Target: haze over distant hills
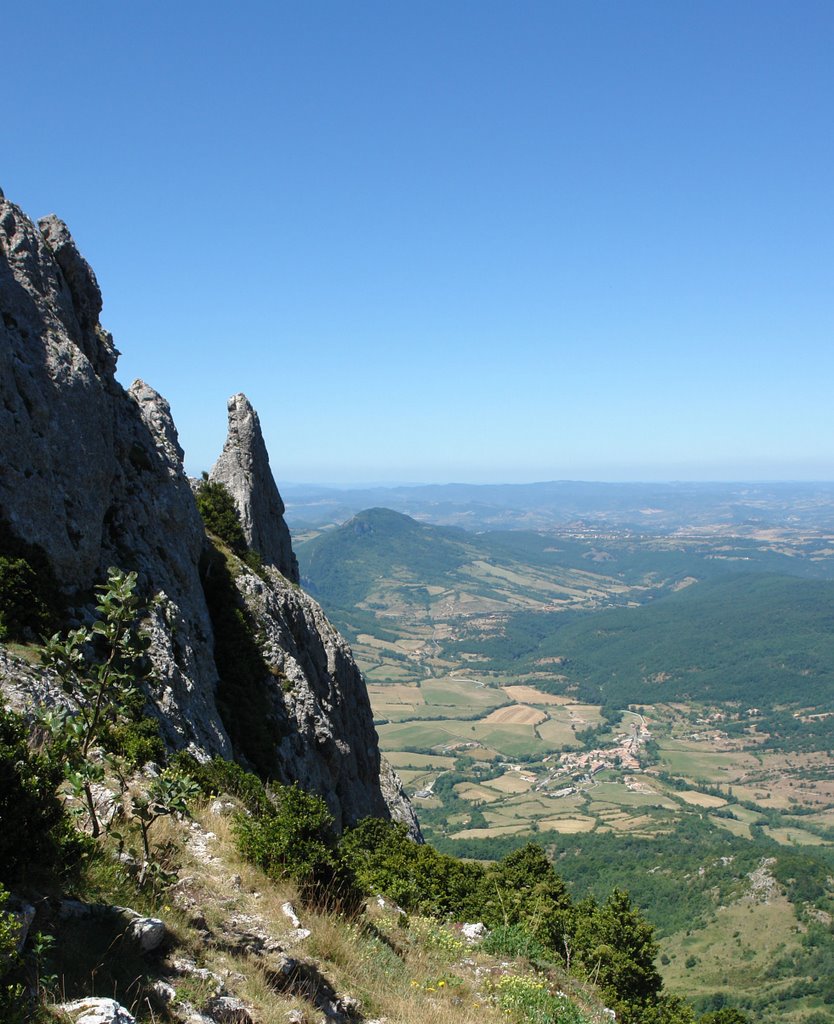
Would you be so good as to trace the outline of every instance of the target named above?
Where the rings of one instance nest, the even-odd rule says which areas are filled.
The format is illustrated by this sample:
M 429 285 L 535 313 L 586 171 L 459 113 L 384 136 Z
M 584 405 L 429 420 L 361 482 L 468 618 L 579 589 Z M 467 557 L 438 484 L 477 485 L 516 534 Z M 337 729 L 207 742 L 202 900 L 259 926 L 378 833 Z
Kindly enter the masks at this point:
M 340 488 L 301 484 L 282 485 L 289 525 L 295 529 L 341 523 L 362 510 L 374 507 L 385 507 L 437 525 L 456 525 L 471 530 L 500 529 L 544 529 L 582 522 L 663 533 L 682 528 L 730 528 L 744 530 L 781 526 L 810 529 L 834 527 L 834 482 L 710 483 L 706 482 L 622 483 L 552 481 L 526 484 L 439 484 Z

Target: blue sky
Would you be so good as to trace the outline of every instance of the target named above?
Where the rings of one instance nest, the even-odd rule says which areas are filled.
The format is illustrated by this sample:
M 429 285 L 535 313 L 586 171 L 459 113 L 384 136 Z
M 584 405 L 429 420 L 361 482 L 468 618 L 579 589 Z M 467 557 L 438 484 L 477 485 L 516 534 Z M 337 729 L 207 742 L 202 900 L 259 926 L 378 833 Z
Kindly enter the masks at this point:
M 119 379 L 144 378 L 170 401 L 192 473 L 210 467 L 223 442 L 227 395 L 244 390 L 260 413 L 277 480 L 298 482 L 736 479 L 834 479 L 834 3 L 766 0 L 511 2 L 475 0 L 192 3 L 30 2 L 8 4 L 3 16 L 5 92 L 0 186 L 34 218 L 53 211 L 66 220 L 103 286 L 105 322 L 122 352 Z

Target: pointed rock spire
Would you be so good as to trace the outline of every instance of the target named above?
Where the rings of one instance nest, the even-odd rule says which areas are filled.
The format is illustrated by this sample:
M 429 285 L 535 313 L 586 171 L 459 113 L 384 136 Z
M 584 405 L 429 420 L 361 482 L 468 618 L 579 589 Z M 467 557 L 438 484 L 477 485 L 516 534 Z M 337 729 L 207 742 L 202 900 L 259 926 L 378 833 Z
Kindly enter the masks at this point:
M 222 452 L 210 473 L 210 479 L 223 484 L 230 492 L 237 506 L 245 536 L 250 546 L 259 553 L 264 563 L 275 566 L 281 573 L 293 582 L 299 582 L 298 564 L 292 550 L 290 533 L 283 517 L 285 509 L 270 468 L 269 459 L 257 414 L 244 394 L 238 393 L 228 400 L 228 435 Z

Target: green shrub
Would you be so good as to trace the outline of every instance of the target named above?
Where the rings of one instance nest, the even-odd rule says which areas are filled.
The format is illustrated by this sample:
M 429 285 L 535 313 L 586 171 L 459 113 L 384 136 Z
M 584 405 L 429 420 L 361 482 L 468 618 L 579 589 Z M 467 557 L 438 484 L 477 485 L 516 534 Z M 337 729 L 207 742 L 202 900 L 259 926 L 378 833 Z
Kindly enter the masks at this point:
M 205 474 L 195 494 L 198 509 L 207 530 L 224 542 L 232 552 L 241 557 L 247 553 L 248 547 L 234 500 L 226 487 L 221 483 L 209 480 Z
M 577 906 L 577 926 L 574 939 L 576 951 L 588 977 L 593 977 L 606 999 L 618 1012 L 618 1018 L 628 1022 L 643 1020 L 641 1007 L 658 1002 L 663 983 L 655 966 L 658 949 L 653 937 L 653 929 L 643 918 L 638 908 L 633 906 L 627 893 L 615 888 L 604 904 L 598 905 L 591 897 Z
M 148 634 L 137 628 L 142 611 L 140 599 L 136 593 L 137 574 L 110 567 L 106 583 L 96 588 L 98 617 L 91 627 L 79 627 L 62 635 L 57 633 L 48 639 L 41 651 L 42 662 L 56 672 L 71 708 L 67 713 L 43 713 L 42 722 L 62 744 L 67 763 L 67 779 L 86 801 L 94 838 L 100 834 L 100 826 L 91 787 L 93 782 L 100 781 L 103 768 L 88 755 L 98 746 L 104 746 L 108 731 L 130 722 L 135 727 L 135 720 L 144 704 L 144 695 L 139 683 L 150 677 L 151 664 L 146 654 L 150 641 Z M 133 721 L 124 709 L 133 708 Z
M 7 521 L 0 516 L 0 641 L 5 639 L 29 642 L 57 627 L 65 603 L 50 563 L 44 551 L 39 546 L 26 543 L 15 536 Z
M 208 762 L 201 763 L 185 752 L 179 752 L 171 758 L 170 763 L 192 779 L 198 785 L 204 796 L 217 796 L 223 793 L 227 793 L 237 797 L 251 814 L 260 815 L 272 810 L 273 804 L 262 781 L 255 775 L 247 771 L 236 762 L 217 757 Z
M 509 957 L 522 957 L 530 961 L 539 962 L 546 960 L 552 955 L 541 942 L 534 937 L 522 925 L 501 925 L 491 930 L 480 946 L 484 951 L 495 955 Z
M 22 1024 L 27 1018 L 28 1010 L 25 987 L 19 978 L 20 959 L 17 950 L 19 931 L 19 922 L 13 915 L 4 911 L 9 894 L 0 884 L 0 1019 L 6 1024 Z
M 520 926 L 539 943 L 561 957 L 566 957 L 565 942 L 569 942 L 575 928 L 575 909 L 564 882 L 554 869 L 541 846 L 529 842 L 522 848 L 512 852 L 487 870 L 482 887 L 482 908 L 481 919 L 491 928 L 516 925 Z
M 708 1012 L 699 1018 L 698 1024 L 752 1024 L 749 1017 L 737 1009 L 728 1007 L 725 1007 L 718 1010 Z
M 333 819 L 322 797 L 304 792 L 297 784 L 278 787 L 273 807 L 258 816 L 238 816 L 234 821 L 234 831 L 239 851 L 248 860 L 258 865 L 273 879 L 291 879 L 298 884 L 301 897 L 306 903 L 354 912 L 362 901 L 354 874 L 339 854 L 333 827 Z
M 340 841 L 340 850 L 366 894 L 383 893 L 407 911 L 436 916 L 478 919 L 480 906 L 477 898 L 484 871 L 480 865 L 468 863 L 440 853 L 429 845 L 418 844 L 409 838 L 405 825 L 366 817 L 354 828 L 345 832 Z
M 0 708 L 0 855 L 0 878 L 8 885 L 23 883 L 49 883 L 70 872 L 79 862 L 89 844 L 72 826 L 55 791 L 65 775 L 59 751 L 47 747 L 40 751 L 33 751 L 28 744 L 29 730 L 22 718 L 13 712 Z
M 102 747 L 108 752 L 121 755 L 132 770 L 150 762 L 162 763 L 165 759 L 165 745 L 160 733 L 159 721 L 155 716 L 147 712 L 147 701 L 143 692 L 138 689 L 126 696 L 121 705 L 121 714 L 117 720 L 106 723 L 100 738 Z
M 36 627 L 45 618 L 45 609 L 36 594 L 36 576 L 29 563 L 22 559 L 0 557 L 0 639 L 11 638 L 21 640 L 25 638 L 26 633 Z

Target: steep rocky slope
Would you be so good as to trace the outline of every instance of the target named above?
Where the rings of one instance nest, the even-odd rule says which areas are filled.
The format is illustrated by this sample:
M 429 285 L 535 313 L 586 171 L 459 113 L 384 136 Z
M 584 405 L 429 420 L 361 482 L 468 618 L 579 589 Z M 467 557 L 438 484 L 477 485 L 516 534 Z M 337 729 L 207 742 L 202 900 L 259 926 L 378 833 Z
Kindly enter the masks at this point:
M 96 278 L 61 220 L 51 215 L 35 225 L 0 193 L 0 550 L 10 536 L 42 548 L 63 590 L 79 596 L 105 577 L 108 565 L 137 570 L 143 593 L 165 595 L 151 610 L 152 652 L 158 683 L 152 697 L 167 743 L 204 755 L 233 755 L 236 706 L 217 702 L 222 680 L 216 663 L 215 629 L 204 589 L 207 539 L 183 465 L 183 454 L 167 402 L 141 380 L 125 390 L 114 377 L 118 352 L 99 320 L 102 302 Z M 297 587 L 298 571 L 256 413 L 243 395 L 230 399 L 230 435 L 212 475 L 233 493 L 248 540 L 266 563 L 260 574 L 240 563 L 233 574 L 235 600 L 262 648 L 264 671 L 248 681 L 254 699 L 268 702 L 280 727 L 271 741 L 275 775 L 324 795 L 340 825 L 370 814 L 388 816 L 390 807 L 416 831 L 416 820 L 395 779 L 381 762 L 365 687 L 349 649 L 314 602 Z M 6 652 L 0 663 L 4 689 L 19 696 L 36 688 L 38 681 Z

